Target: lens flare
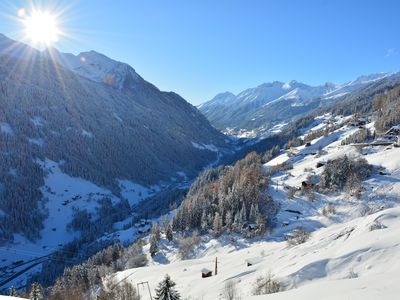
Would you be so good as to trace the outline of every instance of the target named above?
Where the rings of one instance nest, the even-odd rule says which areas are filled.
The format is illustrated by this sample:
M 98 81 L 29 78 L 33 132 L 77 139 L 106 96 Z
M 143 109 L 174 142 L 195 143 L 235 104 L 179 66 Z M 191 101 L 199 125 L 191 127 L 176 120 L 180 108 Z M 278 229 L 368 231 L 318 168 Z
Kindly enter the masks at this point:
M 26 10 L 24 8 L 20 8 L 17 13 L 19 17 L 25 17 L 26 14 Z
M 25 31 L 26 37 L 34 43 L 49 46 L 58 41 L 60 32 L 58 28 L 56 16 L 47 11 L 33 11 L 30 15 L 25 18 L 23 22 L 25 26 Z M 24 11 L 24 15 L 26 14 Z

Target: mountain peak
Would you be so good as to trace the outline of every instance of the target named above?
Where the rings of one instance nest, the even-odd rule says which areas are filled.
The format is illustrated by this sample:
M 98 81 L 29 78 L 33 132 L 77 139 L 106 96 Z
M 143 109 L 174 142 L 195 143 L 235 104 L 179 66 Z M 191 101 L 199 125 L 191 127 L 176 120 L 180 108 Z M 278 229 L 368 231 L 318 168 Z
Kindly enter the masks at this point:
M 93 50 L 85 52 L 82 52 L 77 55 L 69 53 L 61 53 L 54 49 L 51 57 L 54 59 L 60 64 L 76 73 L 93 81 L 106 84 L 116 89 L 125 91 L 130 90 L 136 86 L 138 82 L 143 80 L 135 71 L 132 67 L 127 64 L 112 59 L 103 54 Z M 57 56 L 53 54 L 57 52 Z

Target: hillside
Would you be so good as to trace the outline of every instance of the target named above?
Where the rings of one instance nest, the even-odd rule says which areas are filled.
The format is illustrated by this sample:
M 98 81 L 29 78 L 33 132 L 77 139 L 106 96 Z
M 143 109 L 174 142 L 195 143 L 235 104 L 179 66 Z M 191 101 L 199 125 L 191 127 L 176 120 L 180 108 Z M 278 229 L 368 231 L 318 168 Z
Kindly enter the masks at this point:
M 114 288 L 123 290 L 131 286 L 136 288 L 142 299 L 149 299 L 149 289 L 153 296 L 158 283 L 168 273 L 177 284 L 176 288 L 186 299 L 233 299 L 226 296 L 227 289 L 242 299 L 305 299 L 319 295 L 327 299 L 340 299 L 350 296 L 354 299 L 390 299 L 400 291 L 394 281 L 400 275 L 398 240 L 400 225 L 399 197 L 400 193 L 400 149 L 392 138 L 376 131 L 377 121 L 387 113 L 383 110 L 359 117 L 323 114 L 304 127 L 298 128 L 300 144 L 291 143 L 282 149 L 268 151 L 261 157 L 252 152 L 233 166 L 222 166 L 205 171 L 194 182 L 180 207 L 167 216 L 152 219 L 152 230 L 136 243 L 125 248 L 117 245 L 108 248 L 82 264 L 68 269 L 57 281 L 51 295 L 55 297 L 78 294 L 94 297 L 100 293 L 111 295 Z M 374 107 L 379 110 L 379 104 L 398 101 L 398 88 L 375 98 Z M 123 228 L 114 233 L 122 244 L 131 243 L 132 229 Z M 202 278 L 202 272 L 212 272 L 211 278 Z M 82 276 L 90 278 L 85 284 L 79 280 Z M 213 274 L 217 258 L 218 274 Z M 325 291 L 331 289 L 327 297 Z
M 224 136 L 211 126 L 204 116 L 193 106 L 173 92 L 163 92 L 139 76 L 129 65 L 115 61 L 94 51 L 77 55 L 59 53 L 54 49 L 49 52 L 41 52 L 1 35 L 0 40 L 0 179 L 0 243 L 2 248 L 10 247 L 16 251 L 1 262 L 2 266 L 40 254 L 42 256 L 59 249 L 67 243 L 84 236 L 86 242 L 113 230 L 113 223 L 124 220 L 134 214 L 133 205 L 172 185 L 184 185 L 205 167 L 216 162 L 225 154 L 231 152 Z M 92 226 L 85 227 L 85 232 L 73 221 L 84 216 Z M 72 61 L 80 61 L 79 65 L 61 64 L 60 57 L 67 57 Z M 23 253 L 23 249 L 29 249 L 33 254 Z
M 234 282 L 236 290 L 242 299 L 308 299 L 316 297 L 327 299 L 339 299 L 349 297 L 353 299 L 394 299 L 400 290 L 396 284 L 396 278 L 400 275 L 399 250 L 400 210 L 398 206 L 400 193 L 400 159 L 399 161 L 400 148 L 391 146 L 365 146 L 360 153 L 354 145 L 342 145 L 343 141 L 360 130 L 350 125 L 349 118 L 338 117 L 333 120 L 330 115 L 325 115 L 305 131 L 306 135 L 336 123 L 338 127 L 328 135 L 314 138 L 309 147 L 301 146 L 286 150 L 264 165 L 267 170 L 289 161 L 294 167 L 277 172 L 272 175 L 269 193 L 274 201 L 280 204 L 280 209 L 276 217 L 276 228 L 264 237 L 247 240 L 236 234 L 225 234 L 217 239 L 210 235 L 205 235 L 188 260 L 181 261 L 177 246 L 163 238 L 158 255 L 153 260 L 149 255 L 149 266 L 128 270 L 115 274 L 115 281 L 124 280 L 135 284 L 139 281 L 148 281 L 152 290 L 167 272 L 177 284 L 177 289 L 188 299 L 224 299 L 224 290 L 227 282 Z M 363 157 L 374 169 L 372 175 L 362 183 L 363 189 L 362 196 L 351 195 L 345 190 L 332 193 L 317 192 L 310 202 L 308 192 L 296 192 L 294 196 L 289 196 L 289 189 L 301 187 L 310 175 L 321 176 L 325 167 L 317 167 L 318 162 L 327 162 L 346 155 L 350 157 Z M 252 296 L 258 277 L 272 273 L 274 279 L 281 284 L 282 292 L 261 296 Z M 308 241 L 294 246 L 284 240 L 300 226 L 312 234 Z M 201 269 L 206 268 L 214 271 L 214 263 L 218 257 L 218 275 L 201 279 Z M 149 299 L 147 290 L 139 288 L 142 299 Z M 246 260 L 252 261 L 253 266 L 246 266 Z M 373 123 L 369 123 L 366 127 L 373 130 Z
M 177 284 L 177 289 L 190 299 L 222 299 L 225 282 L 234 281 L 242 299 L 308 299 L 318 297 L 325 299 L 341 299 L 349 296 L 353 299 L 395 299 L 400 290 L 396 280 L 400 274 L 398 241 L 400 208 L 393 208 L 345 223 L 328 227 L 314 232 L 311 239 L 305 244 L 290 248 L 286 242 L 256 242 L 243 249 L 227 241 L 218 243 L 210 242 L 204 246 L 208 248 L 196 259 L 129 270 L 116 274 L 116 281 L 124 279 L 135 284 L 139 281 L 148 281 L 153 289 L 167 272 Z M 267 275 L 269 271 L 289 289 L 281 293 L 259 296 L 251 296 L 257 277 Z M 201 268 L 207 268 L 214 271 L 214 257 L 218 257 L 218 275 L 203 279 L 201 277 Z M 386 228 L 370 232 L 369 228 L 373 223 L 378 219 Z M 139 288 L 142 299 L 149 299 L 147 290 Z M 246 259 L 252 259 L 258 262 L 251 267 L 246 267 Z M 350 235 L 345 234 L 349 229 L 353 229 Z

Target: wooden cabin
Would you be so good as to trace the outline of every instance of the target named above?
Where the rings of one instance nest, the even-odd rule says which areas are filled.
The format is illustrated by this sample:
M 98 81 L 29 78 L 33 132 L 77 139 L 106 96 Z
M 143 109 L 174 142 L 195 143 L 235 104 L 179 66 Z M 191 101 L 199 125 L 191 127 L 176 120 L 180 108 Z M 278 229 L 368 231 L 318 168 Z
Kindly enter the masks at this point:
M 201 270 L 202 278 L 204 278 L 211 277 L 212 275 L 212 271 L 206 268 L 204 268 Z

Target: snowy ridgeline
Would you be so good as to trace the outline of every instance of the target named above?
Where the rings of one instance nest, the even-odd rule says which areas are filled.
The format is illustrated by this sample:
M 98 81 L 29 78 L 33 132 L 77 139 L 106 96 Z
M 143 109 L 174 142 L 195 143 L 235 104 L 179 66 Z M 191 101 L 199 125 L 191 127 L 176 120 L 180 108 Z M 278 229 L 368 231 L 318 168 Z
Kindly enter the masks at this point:
M 223 295 L 227 282 L 234 284 L 242 299 L 396 299 L 400 289 L 396 282 L 400 275 L 400 210 L 398 206 L 400 197 L 400 148 L 383 146 L 364 147 L 362 151 L 351 145 L 342 145 L 342 141 L 361 129 L 349 125 L 348 118 L 337 117 L 333 120 L 329 114 L 317 119 L 315 123 L 304 131 L 305 135 L 333 125 L 337 128 L 326 135 L 315 138 L 307 146 L 291 147 L 264 165 L 267 170 L 285 162 L 292 164 L 293 168 L 275 173 L 269 189 L 273 199 L 281 205 L 276 221 L 276 228 L 264 239 L 247 240 L 235 235 L 223 235 L 219 240 L 207 235 L 202 237 L 202 241 L 188 260 L 182 261 L 177 246 L 179 238 L 174 244 L 162 239 L 159 253 L 152 259 L 149 254 L 149 267 L 128 270 L 114 274 L 116 282 L 123 279 L 135 285 L 139 282 L 148 281 L 153 291 L 167 272 L 177 284 L 177 288 L 187 299 L 226 299 Z M 356 158 L 365 158 L 374 168 L 372 175 L 363 184 L 365 190 L 360 200 L 344 192 L 323 194 L 317 193 L 313 202 L 306 195 L 296 194 L 289 199 L 288 188 L 299 188 L 310 176 L 320 176 L 324 168 L 318 165 L 345 155 Z M 254 296 L 257 278 L 267 278 L 270 273 L 275 282 L 279 282 L 281 292 L 267 295 Z M 284 240 L 299 226 L 312 233 L 309 240 L 302 244 L 293 246 Z M 202 269 L 212 270 L 213 277 L 202 278 Z M 138 286 L 143 299 L 147 299 L 148 292 Z M 214 276 L 215 258 L 218 257 L 218 275 Z M 365 127 L 373 131 L 373 123 L 368 123 Z
M 287 122 L 291 122 L 294 118 L 310 111 L 324 103 L 329 103 L 335 101 L 340 101 L 346 97 L 358 92 L 368 85 L 370 86 L 378 82 L 389 81 L 395 78 L 399 78 L 399 73 L 379 73 L 359 77 L 353 81 L 342 84 L 325 83 L 324 85 L 312 86 L 294 80 L 286 83 L 277 81 L 262 84 L 256 87 L 247 89 L 236 95 L 229 92 L 221 93 L 217 95 L 212 99 L 198 106 L 200 110 L 210 121 L 216 128 L 226 131 L 236 136 L 246 137 L 265 136 L 277 130 L 272 128 L 282 121 Z

